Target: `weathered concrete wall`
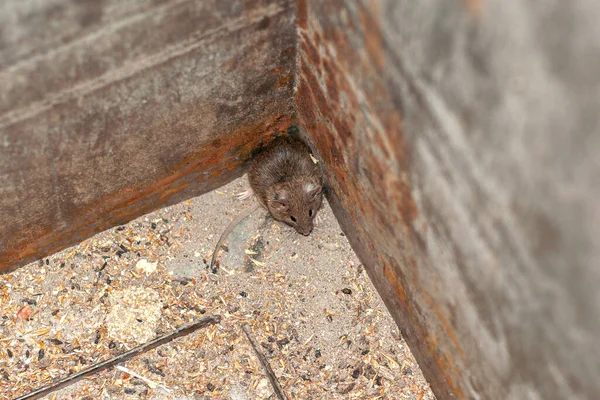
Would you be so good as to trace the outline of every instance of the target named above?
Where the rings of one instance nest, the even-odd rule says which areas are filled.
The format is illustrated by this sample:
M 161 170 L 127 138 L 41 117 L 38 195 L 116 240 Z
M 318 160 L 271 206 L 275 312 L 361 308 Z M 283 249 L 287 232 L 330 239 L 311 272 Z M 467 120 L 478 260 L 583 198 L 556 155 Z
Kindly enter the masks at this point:
M 295 64 L 294 1 L 192 1 L 125 1 L 13 0 L 0 2 L 0 216 L 0 272 L 75 243 L 92 234 L 160 207 L 217 187 L 242 173 L 240 166 L 263 138 L 285 128 L 292 114 L 292 75 Z
M 323 2 L 299 1 L 300 67 L 296 100 L 299 119 L 315 149 L 320 153 L 332 189 L 331 202 L 337 215 L 440 399 L 597 399 L 600 395 L 600 244 L 600 123 L 600 4 L 592 1 L 569 2 L 406 0 Z

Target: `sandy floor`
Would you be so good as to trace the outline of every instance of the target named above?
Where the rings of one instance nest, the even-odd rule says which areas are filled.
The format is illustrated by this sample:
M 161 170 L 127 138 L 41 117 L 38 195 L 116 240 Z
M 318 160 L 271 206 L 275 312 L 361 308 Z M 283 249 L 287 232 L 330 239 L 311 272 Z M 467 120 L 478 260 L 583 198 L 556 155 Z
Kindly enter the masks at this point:
M 261 366 L 240 325 L 247 321 L 287 395 L 293 399 L 435 399 L 415 360 L 327 206 L 322 212 L 323 221 L 308 238 L 268 218 L 263 208 L 256 211 L 232 232 L 221 255 L 222 268 L 214 275 L 205 268 L 218 237 L 232 218 L 254 200 L 239 201 L 233 195 L 245 189 L 245 179 L 240 179 L 219 190 L 151 214 L 95 236 L 81 244 L 0 277 L 0 398 L 8 400 L 123 352 L 164 333 L 208 315 L 219 315 L 222 321 L 120 364 L 130 372 L 111 368 L 46 397 L 50 399 L 258 399 L 276 398 Z

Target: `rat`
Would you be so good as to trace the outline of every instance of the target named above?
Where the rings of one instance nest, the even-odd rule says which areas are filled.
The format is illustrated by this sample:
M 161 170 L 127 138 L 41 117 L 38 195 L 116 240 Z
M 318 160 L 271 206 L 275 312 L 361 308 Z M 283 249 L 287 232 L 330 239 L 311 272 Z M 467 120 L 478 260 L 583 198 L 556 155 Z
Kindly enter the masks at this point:
M 263 149 L 251 162 L 248 172 L 248 179 L 251 189 L 243 194 L 240 198 L 247 198 L 253 193 L 259 201 L 241 213 L 231 222 L 219 239 L 211 260 L 210 268 L 214 271 L 213 267 L 215 263 L 216 256 L 224 240 L 237 224 L 262 205 L 274 219 L 283 222 L 292 227 L 299 233 L 306 236 L 310 234 L 314 227 L 314 220 L 322 205 L 323 177 L 319 166 L 312 158 L 309 147 L 299 140 L 288 136 L 282 136 L 276 138 Z

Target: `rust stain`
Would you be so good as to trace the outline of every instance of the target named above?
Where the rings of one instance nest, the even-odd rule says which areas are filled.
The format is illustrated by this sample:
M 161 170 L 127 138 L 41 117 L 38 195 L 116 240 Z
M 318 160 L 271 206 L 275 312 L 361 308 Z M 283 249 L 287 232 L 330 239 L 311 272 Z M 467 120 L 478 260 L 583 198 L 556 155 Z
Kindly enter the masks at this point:
M 330 115 L 332 110 L 331 110 L 328 102 L 326 96 L 322 90 L 314 73 L 306 63 L 302 63 L 301 67 L 302 77 L 306 83 L 309 91 L 311 92 L 315 104 L 318 109 L 321 113 L 326 115 Z
M 418 210 L 415 202 L 412 196 L 410 184 L 407 175 L 399 177 L 395 175 L 393 181 L 391 178 L 391 185 L 390 190 L 400 194 L 400 200 L 397 205 L 404 222 L 404 225 L 410 228 L 413 235 L 418 236 L 413 228 L 413 223 L 418 217 Z
M 230 171 L 241 167 L 261 141 L 266 141 L 274 135 L 284 133 L 292 122 L 292 118 L 279 115 L 268 121 L 262 121 L 227 134 L 227 143 L 220 147 L 206 146 L 190 157 L 173 166 L 171 170 L 175 172 L 146 186 L 126 189 L 108 195 L 90 204 L 86 204 L 80 213 L 73 213 L 73 219 L 66 229 L 57 233 L 55 226 L 45 227 L 45 232 L 33 240 L 14 243 L 7 246 L 10 250 L 0 254 L 0 273 L 6 273 L 25 263 L 41 256 L 59 251 L 73 244 L 77 239 L 86 238 L 97 232 L 128 221 L 156 209 L 184 199 L 176 197 L 186 189 L 193 185 L 199 174 L 208 172 L 214 178 L 221 176 L 224 171 Z M 189 193 L 186 198 L 200 193 Z M 236 149 L 235 153 L 231 153 L 231 148 Z
M 321 59 L 318 51 L 316 47 L 309 37 L 306 33 L 302 33 L 302 38 L 304 39 L 302 43 L 304 51 L 307 53 L 308 57 L 311 61 L 313 66 L 321 64 Z
M 440 354 L 434 351 L 433 357 L 438 367 L 442 372 L 445 380 L 450 388 L 457 398 L 462 399 L 464 398 L 463 392 L 454 381 L 453 377 L 461 377 L 454 363 L 450 357 L 446 353 Z M 450 373 L 447 371 L 450 370 Z M 452 373 L 453 375 L 449 374 Z
M 323 70 L 325 74 L 325 80 L 327 92 L 330 98 L 330 100 L 334 105 L 339 106 L 339 92 L 340 90 L 337 83 L 337 78 L 338 74 L 334 73 L 334 70 L 331 61 L 325 60 L 323 64 Z
M 385 62 L 385 54 L 382 43 L 381 29 L 377 20 L 372 15 L 379 15 L 378 1 L 374 0 L 371 0 L 370 5 L 370 10 L 363 7 L 360 2 L 359 16 L 363 29 L 364 41 L 365 48 L 369 56 L 369 66 L 375 66 L 378 70 L 382 70 Z
M 303 29 L 307 29 L 308 27 L 308 7 L 307 0 L 297 0 L 297 18 L 298 26 Z
M 303 125 L 306 129 L 310 131 L 314 131 L 317 126 L 316 111 L 312 104 L 312 95 L 309 88 L 304 79 L 300 83 L 297 88 L 296 103 L 296 109 L 299 115 L 301 115 L 303 120 Z M 322 148 L 326 150 L 326 147 Z
M 440 351 L 437 339 L 434 335 L 430 334 L 420 321 L 413 315 L 411 315 L 412 322 L 418 329 L 420 333 L 420 337 L 423 338 L 426 347 L 438 368 L 453 394 L 459 399 L 464 399 L 463 393 L 459 386 L 456 384 L 455 379 L 461 377 L 462 375 L 447 352 Z
M 464 358 L 464 352 L 460 344 L 452 327 L 444 314 L 438 305 L 430 295 L 426 292 L 422 290 L 421 294 L 429 308 L 432 309 L 438 318 L 447 336 L 453 343 L 460 356 Z
M 412 323 L 416 325 L 425 344 L 434 361 L 453 394 L 459 399 L 464 399 L 463 393 L 459 386 L 455 382 L 454 377 L 459 377 L 462 375 L 452 360 L 447 353 L 442 353 L 439 349 L 437 339 L 433 336 L 427 333 L 426 329 L 413 317 Z
M 483 0 L 463 0 L 463 2 L 467 10 L 471 16 L 477 18 L 477 19 L 481 17 L 482 13 L 483 5 Z
M 174 186 L 170 188 L 165 189 L 160 195 L 159 197 L 162 201 L 163 200 L 184 189 L 188 187 L 190 183 L 186 182 L 185 182 L 180 185 Z
M 382 117 L 382 123 L 384 127 L 384 133 L 391 145 L 391 149 L 384 145 L 380 146 L 387 151 L 391 150 L 396 162 L 405 170 L 408 168 L 407 154 L 405 146 L 405 143 L 402 132 L 402 119 L 399 110 L 394 108 L 390 110 L 386 109 Z M 383 93 L 387 93 L 382 83 L 380 87 L 379 85 L 371 96 L 379 96 Z M 387 101 L 391 101 L 388 97 Z M 390 155 L 389 154 L 391 160 L 391 153 Z
M 280 88 L 287 87 L 289 84 L 291 80 L 291 75 L 282 75 L 278 77 L 276 84 L 277 87 Z
M 287 58 L 293 56 L 295 53 L 296 55 L 296 47 L 294 46 L 290 47 L 288 47 L 283 50 L 281 54 L 284 57 L 282 58 Z
M 239 61 L 239 57 L 235 56 L 228 59 L 228 60 L 224 62 L 222 66 L 223 70 L 228 71 L 230 71 L 235 69 Z
M 400 277 L 389 261 L 385 257 L 380 256 L 380 261 L 383 266 L 383 272 L 384 276 L 390 285 L 397 297 L 407 310 L 411 309 L 411 305 L 408 299 L 408 297 L 401 283 Z

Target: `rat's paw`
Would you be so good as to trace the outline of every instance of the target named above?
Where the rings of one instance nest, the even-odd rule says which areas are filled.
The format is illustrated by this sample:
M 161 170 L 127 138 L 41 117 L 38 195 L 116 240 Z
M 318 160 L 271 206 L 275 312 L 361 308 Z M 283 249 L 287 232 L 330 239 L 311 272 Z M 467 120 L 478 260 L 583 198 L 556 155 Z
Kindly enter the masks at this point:
M 248 189 L 243 192 L 238 193 L 236 196 L 238 199 L 239 200 L 245 200 L 253 196 L 254 194 L 252 190 L 253 189 Z

